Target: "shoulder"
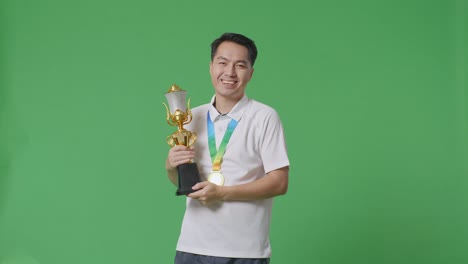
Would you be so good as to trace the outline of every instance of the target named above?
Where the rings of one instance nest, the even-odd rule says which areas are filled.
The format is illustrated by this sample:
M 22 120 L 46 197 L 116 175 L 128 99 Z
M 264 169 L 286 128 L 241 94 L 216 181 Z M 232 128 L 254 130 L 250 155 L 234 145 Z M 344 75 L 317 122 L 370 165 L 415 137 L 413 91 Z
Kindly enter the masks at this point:
M 191 123 L 193 123 L 201 125 L 201 124 L 205 124 L 207 116 L 207 113 L 209 109 L 210 104 L 208 103 L 209 104 L 204 104 L 193 108 L 191 109 L 192 117 L 192 121 L 195 121 Z
M 210 104 L 208 103 L 206 104 L 205 104 L 192 108 L 191 111 L 193 115 L 200 115 L 202 113 L 206 115 L 207 110 L 208 111 Z
M 273 118 L 274 119 L 278 119 L 279 121 L 279 117 L 277 112 L 273 107 L 252 99 L 249 99 L 249 105 L 247 110 L 246 113 L 247 114 L 253 118 L 257 119 L 259 118 L 264 120 Z

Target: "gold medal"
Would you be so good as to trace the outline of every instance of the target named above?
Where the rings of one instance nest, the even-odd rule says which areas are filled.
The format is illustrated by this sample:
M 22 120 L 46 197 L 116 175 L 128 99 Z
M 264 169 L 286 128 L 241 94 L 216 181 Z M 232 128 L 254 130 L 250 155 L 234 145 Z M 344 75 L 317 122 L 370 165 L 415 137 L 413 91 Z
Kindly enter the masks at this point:
M 212 171 L 208 177 L 208 181 L 217 185 L 222 186 L 224 185 L 224 176 L 219 172 L 221 171 Z

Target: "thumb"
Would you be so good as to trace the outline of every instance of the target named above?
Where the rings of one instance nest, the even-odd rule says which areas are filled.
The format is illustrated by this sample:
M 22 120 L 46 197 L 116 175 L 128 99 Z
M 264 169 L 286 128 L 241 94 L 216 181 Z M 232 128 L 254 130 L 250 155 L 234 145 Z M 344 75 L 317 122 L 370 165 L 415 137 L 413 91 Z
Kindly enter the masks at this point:
M 208 182 L 204 181 L 205 182 L 200 182 L 196 184 L 191 188 L 194 190 L 198 190 L 203 188 L 207 186 Z

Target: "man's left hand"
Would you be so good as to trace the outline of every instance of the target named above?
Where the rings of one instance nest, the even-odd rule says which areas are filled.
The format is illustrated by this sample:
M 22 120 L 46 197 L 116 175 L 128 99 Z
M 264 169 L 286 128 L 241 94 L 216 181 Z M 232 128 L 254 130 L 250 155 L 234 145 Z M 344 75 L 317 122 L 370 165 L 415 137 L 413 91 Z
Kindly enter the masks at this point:
M 222 187 L 207 181 L 203 181 L 205 182 L 200 182 L 193 186 L 192 189 L 196 190 L 196 192 L 190 193 L 188 197 L 199 200 L 202 205 L 208 206 L 222 199 L 221 194 L 221 189 Z

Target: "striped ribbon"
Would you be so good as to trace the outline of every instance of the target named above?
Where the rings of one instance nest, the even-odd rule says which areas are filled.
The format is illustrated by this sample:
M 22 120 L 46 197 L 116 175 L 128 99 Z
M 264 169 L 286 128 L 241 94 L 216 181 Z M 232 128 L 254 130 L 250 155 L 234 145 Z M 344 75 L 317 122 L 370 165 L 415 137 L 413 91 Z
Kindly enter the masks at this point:
M 209 149 L 213 165 L 212 171 L 220 171 L 222 160 L 228 143 L 238 123 L 236 120 L 232 119 L 228 125 L 227 129 L 221 142 L 218 149 L 216 147 L 216 142 L 214 124 L 211 120 L 209 110 L 207 114 L 208 141 L 209 145 Z

